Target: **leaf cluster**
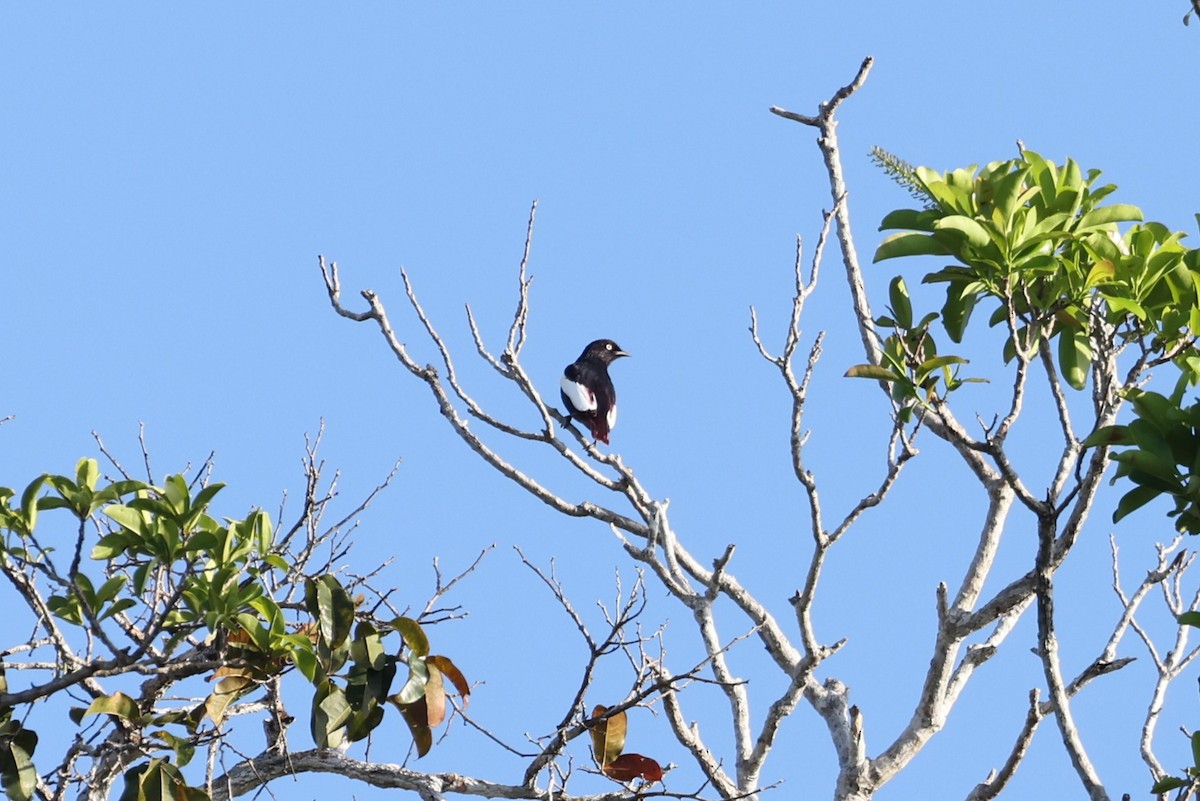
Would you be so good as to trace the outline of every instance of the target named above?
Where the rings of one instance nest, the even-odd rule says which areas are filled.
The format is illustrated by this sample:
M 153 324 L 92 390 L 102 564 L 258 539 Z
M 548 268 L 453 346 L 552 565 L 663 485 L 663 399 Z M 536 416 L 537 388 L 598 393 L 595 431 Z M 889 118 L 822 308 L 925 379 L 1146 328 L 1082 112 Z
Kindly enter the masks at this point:
M 233 705 L 253 691 L 266 689 L 294 667 L 314 686 L 309 727 L 318 746 L 335 748 L 364 738 L 381 723 L 386 701 L 400 709 L 421 756 L 432 746 L 431 729 L 445 718 L 447 685 L 466 698 L 468 681 L 448 657 L 430 654 L 427 636 L 418 621 L 404 617 L 377 626 L 327 568 L 315 576 L 301 576 L 302 563 L 277 538 L 270 516 L 258 509 L 239 519 L 218 519 L 209 511 L 223 484 L 191 487 L 182 475 L 168 476 L 160 487 L 131 479 L 102 484 L 95 459 L 82 459 L 72 476 L 44 474 L 19 493 L 0 486 L 0 568 L 11 578 L 58 649 L 68 648 L 67 633 L 76 629 L 87 643 L 103 643 L 112 654 L 103 664 L 110 674 L 150 665 L 163 680 L 143 686 L 163 687 L 190 676 L 206 676 L 214 685 L 201 704 L 164 711 L 154 709 L 162 689 L 135 698 L 123 692 L 94 696 L 89 706 L 72 708 L 70 718 L 79 726 L 92 716 L 108 716 L 121 729 L 140 732 L 141 751 L 149 758 L 127 769 L 122 799 L 205 798 L 204 793 L 188 786 L 180 770 L 192 759 L 198 742 L 219 733 Z M 8 799 L 29 801 L 39 780 L 32 759 L 39 737 L 16 718 L 14 705 L 0 705 L 0 774 Z M 63 509 L 78 521 L 72 566 L 63 572 L 55 564 L 57 545 L 42 532 L 43 513 Z M 63 682 L 62 670 L 44 692 L 52 695 L 91 675 L 88 669 L 75 671 Z M 410 673 L 399 693 L 391 694 L 392 680 L 402 662 Z M 304 606 L 286 600 L 295 581 L 303 580 Z M 82 557 L 89 527 L 98 535 L 87 560 Z M 90 650 L 84 659 L 99 666 L 101 658 Z M 393 631 L 400 636 L 389 649 L 384 639 Z M 9 693 L 0 669 L 0 697 Z M 50 586 L 44 604 L 39 580 Z M 78 663 L 60 655 L 57 664 Z
M 1131 423 L 1101 427 L 1084 441 L 1086 447 L 1122 447 L 1110 457 L 1118 464 L 1113 480 L 1128 479 L 1134 486 L 1121 497 L 1113 516 L 1114 523 L 1162 495 L 1171 499 L 1175 507 L 1167 515 L 1174 518 L 1176 530 L 1190 534 L 1200 533 L 1200 400 L 1184 404 L 1184 392 L 1196 379 L 1200 358 L 1189 355 L 1179 360 L 1184 366 L 1183 376 L 1170 396 L 1138 388 L 1131 388 L 1124 393 L 1136 416 Z
M 1133 205 L 1104 203 L 1116 186 L 1099 182 L 1100 171 L 1083 172 L 1072 159 L 1058 165 L 1027 149 L 1016 159 L 941 173 L 925 167 L 912 168 L 911 177 L 922 194 L 933 200 L 926 209 L 899 209 L 886 215 L 879 228 L 894 231 L 876 248 L 875 261 L 914 256 L 948 257 L 952 262 L 923 276 L 923 283 L 946 285 L 945 299 L 939 315 L 946 334 L 954 343 L 960 343 L 979 303 L 994 300 L 989 325 L 1007 324 L 1004 358 L 1031 357 L 1044 344 L 1053 339 L 1060 374 L 1069 387 L 1083 389 L 1102 330 L 1113 330 L 1121 341 L 1139 341 L 1154 351 L 1167 352 L 1200 331 L 1200 305 L 1197 301 L 1200 255 L 1180 243 L 1182 235 L 1154 222 L 1135 224 L 1122 234 L 1117 224 L 1142 221 L 1143 213 Z
M 305 581 L 305 604 L 315 623 L 307 629 L 308 637 L 293 650 L 292 660 L 315 688 L 312 705 L 311 732 L 318 747 L 338 748 L 363 739 L 383 721 L 387 701 L 398 709 L 409 728 L 419 756 L 424 756 L 432 746 L 432 729 L 445 719 L 447 708 L 447 681 L 465 700 L 471 692 L 466 678 L 448 656 L 430 654 L 429 640 L 418 621 L 401 615 L 382 627 L 365 620 L 355 623 L 355 603 L 334 576 L 328 574 Z M 390 694 L 399 663 L 407 663 L 408 677 L 398 693 Z M 395 631 L 401 640 L 394 652 L 385 646 L 385 637 Z

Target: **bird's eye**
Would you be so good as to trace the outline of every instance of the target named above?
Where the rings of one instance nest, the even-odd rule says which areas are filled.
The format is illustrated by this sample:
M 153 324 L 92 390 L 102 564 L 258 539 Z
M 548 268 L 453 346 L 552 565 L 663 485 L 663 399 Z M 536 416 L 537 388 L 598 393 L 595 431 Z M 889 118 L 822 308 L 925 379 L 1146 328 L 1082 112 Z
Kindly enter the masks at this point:
M 607 350 L 611 351 L 613 348 L 613 344 L 609 343 L 605 345 L 606 350 Z

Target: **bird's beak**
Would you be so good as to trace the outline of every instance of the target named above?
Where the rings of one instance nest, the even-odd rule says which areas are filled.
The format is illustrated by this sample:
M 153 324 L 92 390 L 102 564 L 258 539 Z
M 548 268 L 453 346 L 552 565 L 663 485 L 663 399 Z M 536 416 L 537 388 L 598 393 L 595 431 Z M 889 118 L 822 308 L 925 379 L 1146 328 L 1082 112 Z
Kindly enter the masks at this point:
M 616 358 L 617 357 L 629 357 L 632 355 L 628 353 L 623 351 L 618 351 L 614 354 Z

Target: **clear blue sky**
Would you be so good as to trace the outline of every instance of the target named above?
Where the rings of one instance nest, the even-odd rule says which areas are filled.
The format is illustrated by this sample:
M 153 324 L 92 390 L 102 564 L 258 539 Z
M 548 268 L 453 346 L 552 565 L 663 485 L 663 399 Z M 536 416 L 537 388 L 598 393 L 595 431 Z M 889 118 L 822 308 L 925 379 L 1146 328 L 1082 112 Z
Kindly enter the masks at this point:
M 362 495 L 403 457 L 396 486 L 364 517 L 352 563 L 363 571 L 394 555 L 390 577 L 415 604 L 427 597 L 433 555 L 452 571 L 491 542 L 499 546 L 456 598 L 472 615 L 432 635 L 481 685 L 471 706 L 477 718 L 512 740 L 550 730 L 568 701 L 584 654 L 572 627 L 511 551 L 515 544 L 544 566 L 552 555 L 580 610 L 612 595 L 613 569 L 632 570 L 602 525 L 558 518 L 483 468 L 445 429 L 425 389 L 400 372 L 373 330 L 332 315 L 315 264 L 319 252 L 341 263 L 349 302 L 363 286 L 379 291 L 420 360 L 436 358 L 404 306 L 397 268 L 405 266 L 481 399 L 528 422 L 521 400 L 473 363 L 461 305 L 469 302 L 497 351 L 510 316 L 529 203 L 540 200 L 531 267 L 535 280 L 526 367 L 552 398 L 559 371 L 591 338 L 609 336 L 635 355 L 614 368 L 623 413 L 612 442 L 657 498 L 670 497 L 676 528 L 705 557 L 738 542 L 734 569 L 787 617 L 786 597 L 803 581 L 806 509 L 786 464 L 787 395 L 746 334 L 749 304 L 756 304 L 770 344 L 782 338 L 796 232 L 813 241 L 829 195 L 811 131 L 768 114 L 771 104 L 810 114 L 872 54 L 878 60 L 866 88 L 843 108 L 840 129 L 861 253 L 872 253 L 881 216 L 908 201 L 865 157 L 876 143 L 914 162 L 945 168 L 1012 157 L 1018 137 L 1037 152 L 1099 168 L 1152 218 L 1194 232 L 1199 28 L 1180 25 L 1186 1 L 1018 3 L 486 4 L 21 5 L 0 10 L 0 244 L 0 337 L 6 352 L 0 418 L 0 485 L 21 486 L 42 470 L 65 472 L 94 449 L 93 429 L 130 465 L 143 421 L 159 478 L 215 451 L 228 516 L 299 490 L 303 436 L 325 418 L 327 463 L 343 470 L 343 497 Z M 973 545 L 978 500 L 931 440 L 894 513 L 869 520 L 831 563 L 818 615 L 823 638 L 851 642 L 827 668 L 852 686 L 875 754 L 907 720 L 930 643 L 936 581 L 954 582 Z M 859 356 L 833 260 L 804 329 L 830 331 L 812 406 L 813 458 L 831 505 L 850 503 L 878 482 L 884 409 L 869 384 L 839 377 Z M 881 798 L 960 797 L 1002 761 L 1039 675 L 1028 623 L 975 681 L 939 739 Z M 1135 751 L 1146 659 L 1080 698 L 1086 741 L 1113 793 L 1143 794 L 1149 783 Z M 1095 656 L 1116 609 L 1107 586 L 1107 509 L 1062 580 L 1079 639 L 1064 642 L 1069 673 Z M 820 720 L 799 709 L 767 774 L 788 781 L 778 798 L 828 797 L 834 759 Z M 516 770 L 477 735 L 457 728 L 420 766 L 516 782 Z M 1078 785 L 1048 723 L 1011 796 L 1080 797 Z M 687 760 L 661 721 L 641 712 L 631 723 L 630 748 L 675 763 Z M 1175 689 L 1159 740 L 1179 740 L 1172 765 L 1187 758 L 1177 725 L 1200 725 L 1192 672 Z M 688 614 L 653 591 L 655 620 L 669 618 L 679 668 L 695 653 Z M 1158 520 L 1148 516 L 1124 534 L 1130 582 L 1141 575 Z M 407 735 L 395 719 L 372 758 L 399 761 Z M 1033 534 L 1012 531 L 1010 570 L 1024 570 Z M 278 798 L 308 799 L 321 784 L 273 785 Z M 548 472 L 548 484 L 581 493 L 571 477 Z M 626 680 L 614 664 L 604 686 L 619 694 Z M 892 265 L 873 268 L 876 292 L 886 287 Z M 743 674 L 761 675 L 752 645 Z M 4 643 L 28 636 L 0 625 Z M 372 793 L 332 782 L 330 792 Z M 1145 657 L 1132 640 L 1122 653 Z

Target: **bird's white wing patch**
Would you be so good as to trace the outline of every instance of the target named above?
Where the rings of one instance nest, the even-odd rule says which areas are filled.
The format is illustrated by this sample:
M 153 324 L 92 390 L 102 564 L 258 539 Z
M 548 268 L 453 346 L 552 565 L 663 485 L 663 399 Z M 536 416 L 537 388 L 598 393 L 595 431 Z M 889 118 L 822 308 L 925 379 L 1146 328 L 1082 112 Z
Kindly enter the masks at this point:
M 593 393 L 581 384 L 568 378 L 564 375 L 561 379 L 560 384 L 562 391 L 575 409 L 582 412 L 596 410 L 597 402 Z
M 611 431 L 615 427 L 617 418 L 617 406 L 615 401 L 606 415 L 608 427 Z

